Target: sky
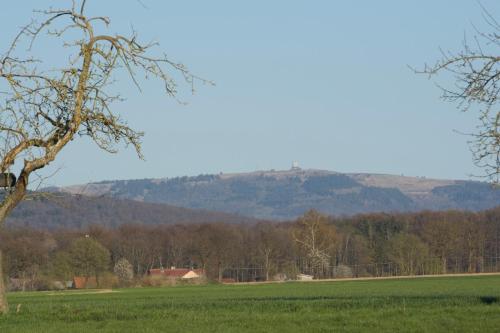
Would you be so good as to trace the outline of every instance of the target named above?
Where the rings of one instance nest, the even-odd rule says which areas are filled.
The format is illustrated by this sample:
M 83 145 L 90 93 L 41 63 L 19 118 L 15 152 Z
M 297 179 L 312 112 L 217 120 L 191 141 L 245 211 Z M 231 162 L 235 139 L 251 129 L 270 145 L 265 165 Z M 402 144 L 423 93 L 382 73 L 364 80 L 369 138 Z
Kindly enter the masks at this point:
M 189 86 L 178 82 L 182 104 L 166 96 L 158 82 L 143 82 L 142 93 L 123 75 L 114 87 L 127 99 L 113 106 L 114 111 L 124 116 L 132 127 L 145 132 L 143 143 L 144 160 L 139 160 L 132 148 L 123 147 L 117 155 L 100 151 L 88 138 L 79 138 L 71 142 L 43 174 L 51 176 L 44 185 L 67 185 L 115 179 L 156 178 L 275 169 L 289 169 L 294 160 L 303 168 L 325 169 L 342 172 L 367 172 L 454 179 L 467 179 L 482 172 L 473 165 L 466 137 L 458 132 L 473 132 L 477 124 L 476 114 L 459 112 L 455 105 L 442 101 L 436 84 L 452 85 L 451 78 L 440 77 L 435 80 L 413 73 L 409 66 L 420 68 L 441 58 L 440 50 L 459 51 L 465 36 L 474 36 L 474 26 L 487 31 L 479 2 L 463 0 L 375 1 L 364 0 L 350 1 L 317 0 L 231 1 L 88 0 L 88 15 L 110 16 L 111 24 L 106 32 L 129 33 L 133 28 L 144 41 L 156 40 L 171 59 L 182 62 L 195 74 L 216 82 L 215 86 L 197 84 L 194 96 Z M 32 10 L 67 4 L 67 0 L 20 0 L 11 3 L 0 12 L 0 53 L 4 52 L 20 27 L 33 17 Z M 497 0 L 482 0 L 481 4 L 498 17 L 500 4 Z M 48 63 L 59 56 L 51 49 L 42 45 L 40 51 Z

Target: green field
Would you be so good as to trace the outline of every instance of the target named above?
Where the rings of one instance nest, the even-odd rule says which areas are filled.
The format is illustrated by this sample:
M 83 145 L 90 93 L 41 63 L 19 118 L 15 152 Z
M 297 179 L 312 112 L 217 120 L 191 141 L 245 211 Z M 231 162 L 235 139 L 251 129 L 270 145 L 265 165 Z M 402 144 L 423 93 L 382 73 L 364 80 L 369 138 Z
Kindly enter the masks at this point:
M 83 291 L 16 293 L 9 294 L 12 313 L 0 318 L 0 332 L 212 332 L 319 332 L 342 331 L 355 332 L 364 331 L 447 332 L 500 332 L 500 276 L 474 276 L 468 277 L 424 278 L 412 279 L 269 284 L 253 285 L 227 285 L 183 286 L 164 288 L 122 289 L 111 293 L 91 294 L 82 294 Z M 21 304 L 19 313 L 15 312 L 18 304 Z

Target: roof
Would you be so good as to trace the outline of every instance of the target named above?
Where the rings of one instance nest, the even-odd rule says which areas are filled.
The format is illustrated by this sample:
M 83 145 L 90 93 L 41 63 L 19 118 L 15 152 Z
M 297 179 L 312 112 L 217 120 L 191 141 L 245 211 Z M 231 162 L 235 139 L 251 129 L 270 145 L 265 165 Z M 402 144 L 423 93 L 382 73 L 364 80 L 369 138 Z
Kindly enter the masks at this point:
M 204 275 L 204 270 L 202 269 L 177 268 L 169 269 L 164 269 L 158 268 L 160 269 L 151 269 L 147 272 L 151 275 L 160 275 L 168 277 L 177 278 L 193 278 L 201 276 L 199 275 Z
M 183 276 L 182 275 L 182 279 L 189 279 L 198 278 L 200 275 L 196 273 L 192 270 L 191 270 Z
M 76 289 L 84 289 L 88 287 L 95 287 L 97 286 L 97 282 L 95 277 L 79 277 L 75 276 L 73 279 L 73 287 Z

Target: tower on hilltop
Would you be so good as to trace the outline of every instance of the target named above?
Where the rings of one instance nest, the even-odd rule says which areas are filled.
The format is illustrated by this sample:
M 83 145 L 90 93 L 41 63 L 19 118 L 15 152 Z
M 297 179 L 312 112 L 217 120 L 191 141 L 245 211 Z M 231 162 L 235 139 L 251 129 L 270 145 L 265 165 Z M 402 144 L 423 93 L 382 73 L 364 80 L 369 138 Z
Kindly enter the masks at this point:
M 299 167 L 299 163 L 297 161 L 293 161 L 292 164 L 291 170 L 300 170 L 301 168 Z

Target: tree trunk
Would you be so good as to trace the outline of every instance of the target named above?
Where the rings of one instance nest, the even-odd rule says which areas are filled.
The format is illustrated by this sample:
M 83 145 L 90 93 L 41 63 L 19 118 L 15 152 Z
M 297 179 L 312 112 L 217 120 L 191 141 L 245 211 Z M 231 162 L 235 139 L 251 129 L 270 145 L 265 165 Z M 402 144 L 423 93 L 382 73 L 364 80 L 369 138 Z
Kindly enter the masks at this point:
M 468 260 L 468 273 L 473 273 L 474 271 L 474 259 L 473 261 L 474 255 L 474 251 L 469 251 Z
M 223 276 L 222 265 L 220 261 L 218 263 L 218 282 L 222 282 Z
M 266 251 L 265 252 L 265 272 L 266 278 L 265 276 L 266 281 L 269 281 L 270 262 L 270 252 Z
M 8 305 L 6 297 L 6 293 L 4 280 L 3 271 L 3 266 L 2 253 L 0 249 L 0 314 L 6 314 L 8 311 Z
M 54 160 L 56 156 L 60 151 L 69 141 L 73 139 L 74 135 L 78 130 L 82 121 L 82 108 L 85 102 L 84 101 L 93 53 L 93 48 L 98 39 L 92 38 L 88 43 L 83 45 L 82 49 L 83 57 L 83 63 L 77 86 L 74 111 L 68 127 L 64 133 L 55 132 L 50 138 L 53 142 L 49 141 L 45 147 L 45 154 L 41 157 L 30 160 L 24 160 L 24 165 L 14 186 L 10 193 L 3 200 L 0 204 L 0 232 L 6 218 L 13 209 L 22 201 L 26 194 L 29 177 L 31 173 L 44 167 Z M 20 143 L 6 154 L 0 162 L 0 172 L 6 172 L 10 166 L 14 165 L 19 154 L 25 151 L 30 145 L 27 140 Z M 5 286 L 3 279 L 2 260 L 0 252 L 0 313 L 6 313 L 8 309 Z M 88 32 L 88 26 L 84 30 Z
M 443 255 L 441 259 L 441 272 L 442 274 L 446 274 L 447 272 L 447 259 L 445 255 Z
M 5 220 L 8 215 L 19 203 L 25 196 L 29 177 L 29 172 L 26 172 L 25 168 L 23 168 L 18 179 L 13 191 L 4 199 L 0 206 L 0 232 L 2 231 L 3 225 Z M 0 250 L 0 314 L 6 314 L 8 311 L 8 305 L 6 295 L 6 290 L 4 281 L 3 268 L 3 261 L 1 249 Z

